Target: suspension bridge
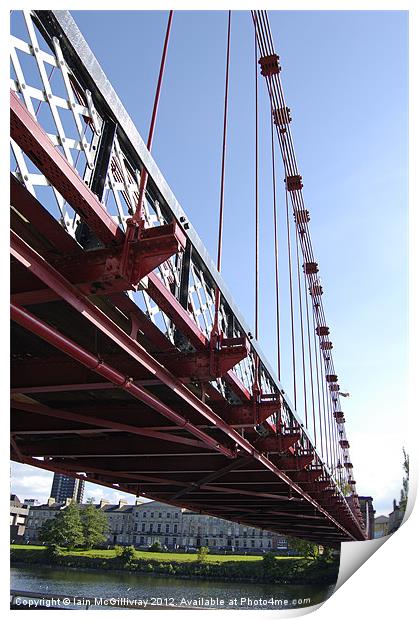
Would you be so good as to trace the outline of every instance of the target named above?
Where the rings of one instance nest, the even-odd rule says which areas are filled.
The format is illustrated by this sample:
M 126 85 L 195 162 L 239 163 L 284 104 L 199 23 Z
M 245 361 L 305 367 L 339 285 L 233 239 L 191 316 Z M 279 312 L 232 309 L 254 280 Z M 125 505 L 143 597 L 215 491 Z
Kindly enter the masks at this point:
M 310 213 L 303 200 L 303 178 L 298 168 L 291 131 L 292 119 L 281 81 L 281 67 L 266 11 L 249 12 L 254 27 L 255 119 L 255 325 L 248 327 L 222 279 L 224 196 L 226 150 L 228 146 L 228 117 L 232 12 L 226 12 L 226 47 L 224 113 L 220 138 L 221 169 L 217 260 L 214 264 L 189 219 L 166 182 L 151 154 L 174 13 L 169 11 L 147 142 L 143 141 L 69 12 L 63 11 L 14 11 L 12 17 L 10 110 L 11 118 L 11 458 L 18 462 L 241 523 L 330 545 L 366 538 L 353 471 L 329 329 L 322 302 L 323 287 L 309 232 Z M 258 168 L 259 118 L 262 113 L 270 117 L 275 275 L 271 296 L 276 306 L 277 367 L 273 370 L 259 345 L 259 173 Z M 286 210 L 286 247 L 281 247 L 277 232 L 279 210 Z M 258 91 L 266 89 L 270 109 L 258 109 Z M 290 396 L 280 381 L 285 367 L 291 370 Z M 278 253 L 288 256 L 287 274 L 279 273 Z M 287 287 L 288 307 L 280 306 L 280 287 Z M 285 351 L 281 344 L 286 332 L 292 345 Z

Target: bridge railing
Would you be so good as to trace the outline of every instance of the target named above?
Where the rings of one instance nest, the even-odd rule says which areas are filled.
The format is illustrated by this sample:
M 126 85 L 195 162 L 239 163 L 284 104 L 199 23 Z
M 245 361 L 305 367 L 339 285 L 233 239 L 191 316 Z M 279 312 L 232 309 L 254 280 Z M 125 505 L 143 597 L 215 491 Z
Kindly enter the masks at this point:
M 221 329 L 226 337 L 249 337 L 250 331 L 208 253 L 170 189 L 113 89 L 69 13 L 65 11 L 16 11 L 12 21 L 14 30 L 11 42 L 11 88 L 47 133 L 52 142 L 101 201 L 103 207 L 123 230 L 137 203 L 140 172 L 145 165 L 149 175 L 144 213 L 147 227 L 158 226 L 175 220 L 183 229 L 188 240 L 185 251 L 174 255 L 154 270 L 154 287 L 162 283 L 158 298 L 173 295 L 196 328 L 208 341 L 214 321 L 215 294 L 218 287 L 221 293 L 220 316 Z M 229 402 L 237 402 L 237 388 L 244 398 L 251 398 L 255 379 L 255 359 L 257 363 L 262 395 L 281 395 L 282 406 L 269 420 L 288 429 L 299 427 L 302 433 L 297 450 L 302 454 L 313 453 L 313 467 L 322 469 L 334 484 L 336 492 L 344 499 L 343 487 L 351 477 L 351 469 L 344 467 L 332 471 L 297 414 L 256 341 L 252 339 L 248 356 L 233 368 L 229 378 L 235 382 L 236 392 L 232 391 L 228 380 L 220 378 L 211 383 Z M 93 249 L 100 243 L 79 216 L 17 144 L 12 141 L 11 171 L 40 202 L 85 249 Z M 193 350 L 195 346 L 190 337 L 180 332 L 160 301 L 156 302 L 147 282 L 140 290 L 128 292 L 131 298 L 172 343 L 182 350 Z

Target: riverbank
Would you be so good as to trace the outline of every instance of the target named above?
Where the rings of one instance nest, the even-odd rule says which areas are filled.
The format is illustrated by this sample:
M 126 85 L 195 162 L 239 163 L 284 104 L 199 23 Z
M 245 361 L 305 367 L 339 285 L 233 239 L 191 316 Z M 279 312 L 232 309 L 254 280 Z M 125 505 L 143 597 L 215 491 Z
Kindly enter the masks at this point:
M 146 573 L 160 575 L 166 575 L 183 579 L 201 579 L 212 581 L 262 583 L 302 584 L 333 584 L 337 578 L 339 567 L 339 561 L 327 562 L 319 560 L 314 561 L 298 558 L 283 558 L 248 556 L 209 556 L 202 562 L 198 561 L 196 554 L 170 554 L 146 552 L 137 552 L 130 554 L 119 554 L 114 550 L 69 551 L 65 550 L 58 551 L 43 547 L 11 545 L 11 564 L 17 566 L 40 566 L 81 570 L 126 572 L 133 573 Z

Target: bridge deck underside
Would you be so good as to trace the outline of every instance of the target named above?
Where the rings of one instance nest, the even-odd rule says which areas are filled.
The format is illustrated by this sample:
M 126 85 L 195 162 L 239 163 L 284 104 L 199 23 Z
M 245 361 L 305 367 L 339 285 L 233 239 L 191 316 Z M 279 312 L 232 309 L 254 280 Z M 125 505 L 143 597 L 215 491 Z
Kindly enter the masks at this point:
M 250 525 L 333 545 L 350 538 L 315 505 L 291 489 L 289 485 L 257 458 L 238 448 L 224 430 L 203 417 L 199 411 L 180 397 L 176 388 L 161 381 L 70 304 L 58 297 L 45 301 L 45 284 L 28 270 L 27 265 L 12 257 L 12 300 L 20 302 L 31 315 L 124 376 L 178 414 L 213 441 L 210 446 L 207 442 L 126 391 L 98 375 L 98 368 L 90 369 L 17 322 L 12 322 L 12 457 L 16 460 L 54 471 L 68 472 L 93 482 Z M 13 211 L 14 229 L 26 243 L 45 258 L 65 252 L 75 256 L 85 251 L 45 212 L 43 221 L 34 222 L 18 216 L 20 207 L 16 204 Z M 225 401 L 209 382 L 195 381 L 190 377 L 180 377 L 190 390 L 221 416 L 226 412 Z M 164 353 L 151 332 L 145 335 L 140 329 L 136 340 L 156 359 L 162 361 L 175 375 L 178 360 L 169 341 Z M 130 333 L 130 319 L 115 305 L 113 296 L 95 296 L 90 299 L 126 332 Z M 284 472 L 309 494 L 313 491 L 313 481 L 303 467 Z M 238 430 L 257 448 L 263 441 L 251 424 L 232 424 L 230 428 Z M 273 462 L 282 455 L 265 453 Z M 227 455 L 219 450 L 218 445 L 231 452 Z

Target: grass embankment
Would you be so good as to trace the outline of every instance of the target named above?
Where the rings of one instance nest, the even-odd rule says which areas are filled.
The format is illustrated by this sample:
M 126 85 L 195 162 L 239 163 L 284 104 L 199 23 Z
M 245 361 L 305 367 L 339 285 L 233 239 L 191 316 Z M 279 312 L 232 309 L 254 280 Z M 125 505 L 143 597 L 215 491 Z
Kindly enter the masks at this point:
M 197 553 L 191 553 L 157 552 L 135 550 L 135 559 L 149 560 L 153 560 L 161 562 L 197 562 Z M 62 554 L 68 556 L 74 556 L 96 558 L 114 558 L 118 555 L 116 549 L 63 550 Z M 210 563 L 229 562 L 233 561 L 238 562 L 248 562 L 261 561 L 264 556 L 254 555 L 243 555 L 207 554 L 205 561 Z M 46 546 L 12 544 L 10 549 L 37 550 L 47 550 Z M 302 558 L 298 557 L 276 556 L 277 560 L 291 561 Z
M 134 572 L 164 574 L 178 577 L 227 581 L 272 583 L 272 582 L 301 584 L 322 583 L 332 583 L 337 579 L 339 562 L 310 561 L 302 558 L 280 557 L 225 555 L 208 554 L 204 561 L 200 562 L 196 553 L 187 553 L 153 552 L 133 550 L 130 557 L 113 549 L 71 550 L 62 549 L 58 552 L 41 546 L 25 545 L 11 545 L 11 560 L 12 564 L 45 565 L 78 569 L 119 570 Z

